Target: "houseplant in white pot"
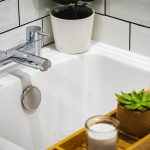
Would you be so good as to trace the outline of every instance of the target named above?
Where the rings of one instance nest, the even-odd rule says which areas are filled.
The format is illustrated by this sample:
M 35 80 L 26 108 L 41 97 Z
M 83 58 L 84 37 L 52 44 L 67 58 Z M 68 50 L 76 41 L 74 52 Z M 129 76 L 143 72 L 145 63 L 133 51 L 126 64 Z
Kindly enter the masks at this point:
M 86 6 L 87 2 L 90 2 L 95 0 L 51 0 L 61 5 L 51 10 L 50 14 L 51 18 L 52 26 L 54 37 L 56 48 L 57 50 L 61 52 L 73 54 L 80 53 L 87 51 L 89 49 L 91 42 L 91 38 L 93 25 L 94 17 L 94 10 Z

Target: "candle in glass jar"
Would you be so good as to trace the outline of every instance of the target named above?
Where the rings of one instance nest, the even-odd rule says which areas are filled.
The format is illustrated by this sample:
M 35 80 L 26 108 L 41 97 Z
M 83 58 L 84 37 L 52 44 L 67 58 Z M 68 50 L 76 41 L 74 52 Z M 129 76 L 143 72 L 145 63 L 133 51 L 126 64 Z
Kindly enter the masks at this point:
M 89 130 L 87 131 L 88 137 L 87 141 L 88 143 L 88 150 L 116 150 L 117 148 L 117 131 L 115 127 L 113 125 L 105 123 L 98 123 L 100 124 L 95 124 L 89 127 Z

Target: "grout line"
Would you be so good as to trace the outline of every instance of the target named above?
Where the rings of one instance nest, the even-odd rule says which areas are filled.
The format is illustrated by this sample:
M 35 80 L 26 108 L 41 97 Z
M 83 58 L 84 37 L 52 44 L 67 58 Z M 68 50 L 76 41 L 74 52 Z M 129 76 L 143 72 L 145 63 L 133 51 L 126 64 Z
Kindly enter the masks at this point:
M 140 26 L 145 28 L 149 28 L 150 30 L 150 27 L 148 26 L 147 26 L 140 24 L 132 22 L 131 21 L 132 24 Z
M 49 42 L 49 43 L 44 45 L 43 47 L 47 46 L 51 44 L 54 44 L 56 42 Z
M 50 14 L 43 17 L 44 18 L 45 18 L 49 16 L 50 16 Z
M 20 5 L 19 0 L 18 1 L 18 15 L 19 25 L 20 27 Z
M 42 19 L 42 33 L 43 31 L 43 17 Z
M 6 33 L 10 31 L 18 28 L 22 26 L 20 26 L 19 25 L 15 27 L 5 31 L 1 32 L 0 34 L 2 34 Z
M 135 25 L 141 26 L 142 27 L 149 28 L 150 30 L 150 26 L 147 26 L 140 24 L 130 21 L 126 20 L 116 17 L 105 14 L 104 14 L 97 12 L 96 13 L 96 14 L 108 17 L 116 19 L 122 21 L 129 23 L 131 23 Z
M 112 16 L 105 14 L 107 15 L 96 12 L 96 14 L 108 17 L 122 21 L 129 23 L 131 23 L 129 21 L 119 18 Z
M 6 33 L 10 31 L 18 28 L 31 23 L 42 19 L 49 16 L 49 15 L 42 17 L 31 21 L 27 23 L 23 24 L 19 26 L 17 26 L 8 30 L 1 32 L 0 34 Z
M 131 51 L 131 23 L 129 23 L 129 51 Z
M 44 36 L 42 36 L 42 48 L 44 45 Z M 43 29 L 44 31 L 43 26 L 43 17 L 42 20 L 42 32 L 44 32 Z
M 107 12 L 106 9 L 107 9 L 106 6 L 106 2 L 108 1 L 105 0 L 104 3 L 104 12 L 105 16 Z
M 39 20 L 49 16 L 49 15 L 42 17 L 31 21 L 21 25 L 22 26 L 27 25 L 28 24 Z

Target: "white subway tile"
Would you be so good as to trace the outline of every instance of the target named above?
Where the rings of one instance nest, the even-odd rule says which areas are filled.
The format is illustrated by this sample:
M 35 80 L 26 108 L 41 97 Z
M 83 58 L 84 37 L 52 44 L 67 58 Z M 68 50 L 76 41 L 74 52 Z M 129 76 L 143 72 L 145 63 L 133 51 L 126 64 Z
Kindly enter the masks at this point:
M 0 32 L 3 32 L 10 29 L 15 27 L 19 25 L 18 12 L 18 4 L 17 0 L 8 0 L 0 2 Z
M 44 45 L 48 44 L 54 41 L 53 36 L 52 29 L 51 25 L 50 16 L 46 16 L 48 17 L 43 18 L 43 31 L 50 34 L 50 37 L 44 37 Z
M 147 28 L 136 25 L 132 25 L 131 28 L 131 51 L 133 51 L 143 55 L 148 56 L 150 57 L 150 28 Z
M 92 2 L 87 5 L 92 8 L 96 11 L 96 12 L 104 14 L 104 6 L 105 8 L 104 4 L 104 0 L 96 0 Z
M 150 26 L 150 0 L 107 0 L 107 14 L 113 16 L 123 19 L 140 24 L 148 26 Z
M 21 24 L 24 24 L 33 20 L 37 20 L 36 19 L 40 18 L 49 14 L 49 12 L 47 12 L 47 9 L 50 5 L 50 0 L 19 0 L 20 4 L 20 18 Z
M 34 25 L 43 27 L 42 26 L 42 22 L 43 21 L 39 20 L 35 22 L 33 22 L 31 23 L 21 27 L 15 29 L 10 31 L 3 34 L 0 34 L 0 50 L 6 50 L 18 45 L 19 44 L 24 44 L 22 43 L 26 42 L 26 27 L 29 26 Z
M 97 41 L 99 41 L 115 46 L 129 50 L 129 23 L 125 22 L 119 20 L 104 16 L 96 14 L 95 16 L 94 27 L 93 34 L 92 38 Z

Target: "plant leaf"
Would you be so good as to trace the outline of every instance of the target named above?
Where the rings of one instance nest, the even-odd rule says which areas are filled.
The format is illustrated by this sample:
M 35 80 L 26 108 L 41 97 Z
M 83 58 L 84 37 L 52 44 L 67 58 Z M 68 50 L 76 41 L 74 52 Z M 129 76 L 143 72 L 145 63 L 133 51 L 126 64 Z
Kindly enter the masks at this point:
M 119 103 L 123 104 L 125 107 L 126 108 L 130 110 L 146 111 L 146 110 L 150 109 L 150 91 L 149 93 L 147 92 L 143 89 L 138 92 L 134 91 L 130 92 L 132 93 L 127 93 L 121 92 L 120 96 L 119 94 L 115 94 Z
M 132 100 L 132 97 L 130 95 L 123 92 L 121 92 L 123 98 L 124 98 L 130 101 Z
M 117 100 L 119 101 L 118 102 L 125 105 L 128 104 L 134 104 L 132 103 L 134 102 L 130 101 L 125 100 L 127 99 L 121 98 Z
M 130 110 L 135 110 L 139 108 L 140 106 L 140 104 L 133 104 L 129 105 L 125 105 L 126 108 Z
M 150 102 L 142 102 L 141 105 L 146 107 L 150 108 Z
M 150 101 L 150 93 L 145 93 L 143 97 L 143 101 L 145 102 L 146 101 Z
M 142 101 L 143 97 L 143 94 L 142 91 L 143 93 L 142 89 L 139 93 L 135 92 L 136 91 L 131 92 L 131 96 L 133 101 L 136 103 L 140 103 Z M 141 92 L 141 93 L 140 94 L 140 92 Z
M 141 106 L 137 109 L 140 111 L 146 111 L 148 109 L 145 107 Z
M 118 99 L 121 98 L 122 98 L 122 96 L 118 94 L 115 94 L 115 95 Z
M 136 102 L 137 102 L 137 94 L 134 90 L 132 93 L 131 91 L 132 100 Z
M 144 89 L 142 89 L 138 94 L 138 100 L 141 101 L 142 101 L 144 94 Z

